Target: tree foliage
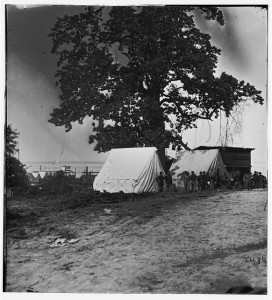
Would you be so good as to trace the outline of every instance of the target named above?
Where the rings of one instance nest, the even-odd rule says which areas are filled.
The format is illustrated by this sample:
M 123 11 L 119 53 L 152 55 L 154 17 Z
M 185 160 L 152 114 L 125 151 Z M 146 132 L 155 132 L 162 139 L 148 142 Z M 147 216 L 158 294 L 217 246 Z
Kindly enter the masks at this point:
M 162 150 L 171 143 L 188 148 L 181 135 L 183 130 L 195 127 L 198 119 L 211 120 L 219 116 L 221 110 L 228 117 L 236 105 L 249 100 L 262 104 L 263 100 L 256 88 L 225 73 L 218 77 L 214 75 L 220 50 L 211 44 L 211 37 L 201 32 L 196 26 L 194 20 L 194 12 L 197 8 L 206 19 L 215 21 L 224 26 L 223 12 L 215 7 L 169 6 L 154 6 L 134 7 L 112 7 L 107 17 L 103 7 L 87 7 L 83 13 L 58 19 L 50 34 L 53 42 L 52 53 L 59 55 L 56 83 L 60 88 L 60 107 L 53 110 L 50 121 L 58 126 L 65 126 L 67 131 L 71 130 L 73 121 L 82 123 L 86 115 L 94 119 L 94 128 L 89 140 L 90 144 L 96 142 L 95 150 L 101 152 L 117 147 L 154 146 Z
M 25 170 L 23 165 L 15 156 L 18 151 L 17 146 L 17 140 L 19 136 L 19 135 L 18 131 L 13 129 L 11 125 L 10 124 L 6 127 L 6 131 L 5 156 L 5 180 L 6 186 L 7 188 L 16 187 L 22 187 L 22 188 L 26 187 L 27 183 L 26 171 Z
M 11 124 L 8 124 L 7 128 L 6 126 L 6 137 L 5 152 L 7 156 L 13 156 L 18 152 L 17 145 L 17 140 L 19 136 L 19 134 L 17 130 L 13 130 Z

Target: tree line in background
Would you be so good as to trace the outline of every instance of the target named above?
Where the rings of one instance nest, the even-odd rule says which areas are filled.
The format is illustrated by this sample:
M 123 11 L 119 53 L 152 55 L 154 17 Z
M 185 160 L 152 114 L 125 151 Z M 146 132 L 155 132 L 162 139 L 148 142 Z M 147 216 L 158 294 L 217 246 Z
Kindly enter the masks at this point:
M 22 188 L 26 188 L 28 182 L 26 174 L 26 170 L 24 169 L 24 165 L 20 162 L 18 158 L 16 158 L 16 154 L 18 153 L 17 142 L 19 135 L 18 131 L 15 129 L 13 129 L 11 124 L 8 124 L 6 128 L 5 135 L 5 188 L 12 188 L 17 187 Z
M 31 194 L 42 193 L 51 193 L 55 194 L 62 193 L 68 193 L 79 188 L 88 188 L 92 187 L 93 177 L 91 176 L 83 176 L 78 179 L 73 176 L 66 176 L 62 170 L 57 171 L 53 176 L 47 176 L 42 180 L 36 184 L 32 186 L 27 174 L 25 167 L 16 156 L 18 153 L 18 142 L 19 132 L 15 129 L 12 128 L 12 124 L 7 124 L 5 132 L 5 188 L 14 188 L 28 192 Z

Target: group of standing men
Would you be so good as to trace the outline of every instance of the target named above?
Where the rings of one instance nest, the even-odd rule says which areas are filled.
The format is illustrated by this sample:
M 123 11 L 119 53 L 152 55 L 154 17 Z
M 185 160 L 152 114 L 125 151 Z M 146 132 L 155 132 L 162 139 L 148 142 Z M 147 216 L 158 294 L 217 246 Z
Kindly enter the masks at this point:
M 172 177 L 170 173 L 170 171 L 168 171 L 166 175 L 167 176 L 163 176 L 163 172 L 160 172 L 160 174 L 156 179 L 157 183 L 158 181 L 159 188 L 159 192 L 163 192 L 164 182 L 165 181 L 166 183 L 167 191 L 169 191 L 172 184 Z
M 238 173 L 234 176 L 233 180 L 234 182 L 234 186 L 237 187 L 241 186 L 242 187 L 249 190 L 255 188 L 265 188 L 267 185 L 267 180 L 265 176 L 260 172 L 255 171 L 253 174 L 250 172 L 244 175 L 241 181 L 241 178 Z
M 203 171 L 197 176 L 194 171 L 190 173 L 186 171 L 177 175 L 182 180 L 185 192 L 189 191 L 194 192 L 198 190 L 203 191 L 221 187 L 221 183 L 222 181 L 220 177 L 219 169 L 218 169 L 213 176 L 210 176 L 208 172 Z M 156 179 L 158 183 L 159 187 L 159 192 L 163 192 L 164 183 L 165 181 L 168 193 L 173 182 L 172 177 L 170 172 L 168 170 L 168 172 L 164 177 L 162 172 L 160 172 L 160 174 Z
M 192 170 L 191 174 L 188 172 L 184 172 L 177 175 L 183 180 L 184 188 L 185 192 L 190 191 L 194 192 L 194 191 L 198 190 L 202 191 L 209 190 L 216 188 L 220 188 L 221 186 L 221 179 L 220 175 L 219 170 L 219 168 L 213 176 L 211 176 L 208 172 L 202 171 L 200 172 L 198 176 Z
M 212 178 L 207 171 L 207 174 L 205 171 L 201 172 L 200 173 L 198 177 L 193 170 L 191 173 L 187 172 L 185 172 L 178 174 L 178 178 L 179 176 L 183 182 L 184 186 L 184 192 L 191 191 L 193 192 L 199 190 L 201 191 L 213 189 L 214 187 L 219 188 L 221 183 L 220 175 L 218 169 L 216 173 Z M 159 188 L 159 192 L 163 192 L 164 183 L 165 181 L 166 185 L 167 191 L 169 191 L 172 184 L 172 177 L 169 171 L 168 172 L 164 177 L 162 172 L 159 173 L 161 174 L 157 177 L 156 181 L 158 182 Z
M 182 180 L 184 191 L 187 192 L 191 191 L 192 192 L 199 190 L 200 191 L 206 191 L 216 189 L 220 189 L 223 185 L 223 187 L 232 189 L 241 188 L 247 189 L 258 188 L 262 188 L 266 187 L 267 183 L 266 177 L 262 175 L 262 173 L 255 171 L 254 174 L 248 173 L 243 176 L 238 172 L 231 179 L 225 174 L 222 178 L 220 175 L 220 170 L 219 167 L 212 177 L 208 172 L 203 171 L 197 176 L 193 171 L 190 173 L 186 171 L 177 175 Z M 164 176 L 162 171 L 156 179 L 158 183 L 159 187 L 159 192 L 163 192 L 164 183 L 165 181 L 166 185 L 167 191 L 169 191 L 173 182 L 172 177 L 169 170 L 168 173 Z

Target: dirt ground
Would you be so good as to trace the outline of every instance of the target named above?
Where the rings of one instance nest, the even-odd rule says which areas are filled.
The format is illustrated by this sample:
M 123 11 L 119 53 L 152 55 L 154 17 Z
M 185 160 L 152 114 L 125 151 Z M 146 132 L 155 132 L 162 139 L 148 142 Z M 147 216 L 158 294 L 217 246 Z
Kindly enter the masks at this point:
M 6 292 L 19 292 L 34 291 L 39 292 L 102 293 L 224 293 L 231 286 L 246 284 L 255 287 L 267 287 L 267 212 L 264 208 L 267 200 L 267 190 L 260 190 L 185 194 L 173 193 L 154 194 L 135 196 L 117 195 L 113 196 L 92 194 L 79 195 L 35 196 L 16 197 L 8 201 L 7 205 L 9 213 L 6 231 Z

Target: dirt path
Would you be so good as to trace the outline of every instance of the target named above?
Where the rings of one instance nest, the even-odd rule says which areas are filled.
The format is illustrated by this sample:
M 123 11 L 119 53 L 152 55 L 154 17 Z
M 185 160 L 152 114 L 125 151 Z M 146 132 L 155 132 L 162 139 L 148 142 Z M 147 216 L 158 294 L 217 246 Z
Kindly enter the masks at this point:
M 33 238 L 22 240 L 7 238 L 7 291 L 24 292 L 30 288 L 39 292 L 71 292 L 120 293 L 224 293 L 231 285 L 244 284 L 266 287 L 267 275 L 266 261 L 267 253 L 266 243 L 267 235 L 267 212 L 263 209 L 267 198 L 267 191 L 255 190 L 253 191 L 228 192 L 211 195 L 206 194 L 181 195 L 174 193 L 138 198 L 116 203 L 99 204 L 90 202 L 76 208 L 65 209 L 63 202 L 56 202 L 54 210 L 47 208 L 46 199 L 13 199 L 8 207 L 24 209 L 33 208 L 38 214 L 31 219 L 21 221 L 28 233 L 38 232 L 45 223 L 48 228 Z M 67 238 L 61 246 L 51 247 L 57 237 Z M 69 244 L 72 239 L 75 243 Z

